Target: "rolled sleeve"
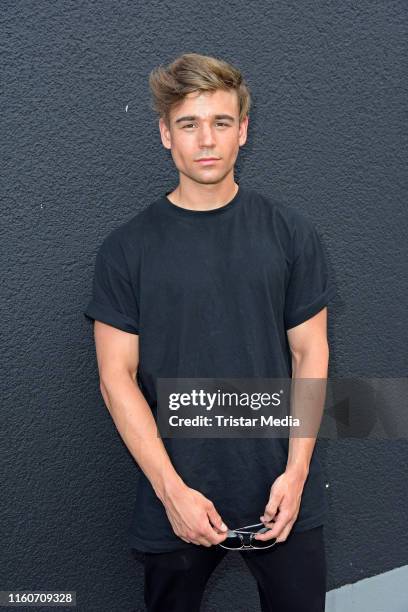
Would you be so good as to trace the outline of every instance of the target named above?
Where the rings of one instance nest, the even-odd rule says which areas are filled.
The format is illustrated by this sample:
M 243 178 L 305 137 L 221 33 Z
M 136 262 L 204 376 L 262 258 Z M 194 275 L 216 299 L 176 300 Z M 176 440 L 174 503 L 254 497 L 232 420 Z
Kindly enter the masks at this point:
M 97 254 L 95 265 L 92 290 L 92 296 L 83 314 L 89 320 L 98 320 L 128 333 L 139 334 L 139 311 L 136 295 L 127 271 L 127 265 L 123 257 L 117 257 L 115 263 L 108 259 L 107 253 L 109 242 L 105 240 Z M 115 250 L 116 255 L 120 254 L 121 250 Z
M 316 314 L 328 304 L 335 294 L 335 289 L 329 276 L 327 263 L 319 235 L 313 225 L 307 220 L 303 229 L 297 233 L 295 256 L 290 272 L 290 276 L 286 292 L 284 313 L 285 329 L 289 329 L 302 323 Z

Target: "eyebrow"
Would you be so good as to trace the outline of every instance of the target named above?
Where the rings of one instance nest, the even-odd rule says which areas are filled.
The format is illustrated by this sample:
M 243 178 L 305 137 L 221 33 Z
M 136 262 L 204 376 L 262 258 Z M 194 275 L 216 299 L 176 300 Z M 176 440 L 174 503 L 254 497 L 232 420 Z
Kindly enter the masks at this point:
M 189 115 L 191 116 L 185 116 L 178 118 L 175 122 L 175 124 L 180 123 L 184 121 L 192 121 L 200 119 L 199 117 L 194 115 Z M 225 119 L 229 120 L 233 123 L 235 121 L 234 117 L 231 116 L 227 114 L 219 114 L 212 116 L 216 119 Z

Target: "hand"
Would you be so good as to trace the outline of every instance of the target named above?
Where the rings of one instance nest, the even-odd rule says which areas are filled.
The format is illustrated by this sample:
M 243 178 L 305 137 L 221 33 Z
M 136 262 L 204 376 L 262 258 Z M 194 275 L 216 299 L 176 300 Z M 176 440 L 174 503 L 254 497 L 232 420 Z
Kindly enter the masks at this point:
M 254 536 L 256 540 L 267 540 L 276 538 L 276 542 L 282 542 L 286 540 L 299 513 L 301 498 L 306 478 L 305 473 L 287 469 L 284 473 L 279 476 L 274 482 L 272 486 L 269 500 L 264 513 L 260 518 L 266 527 L 271 528 L 268 532 Z
M 214 544 L 218 544 L 226 539 L 228 528 L 223 522 L 221 517 L 216 510 L 214 504 L 197 490 L 190 488 L 183 483 L 174 490 L 171 493 L 164 501 L 164 505 L 166 512 L 175 534 L 186 542 L 209 547 Z

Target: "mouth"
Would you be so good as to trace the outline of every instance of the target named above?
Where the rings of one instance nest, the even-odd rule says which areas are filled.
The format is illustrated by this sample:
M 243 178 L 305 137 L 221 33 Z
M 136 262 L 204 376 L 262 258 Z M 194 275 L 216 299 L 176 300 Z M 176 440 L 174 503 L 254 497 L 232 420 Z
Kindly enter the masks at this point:
M 220 160 L 218 159 L 220 158 L 201 158 L 203 159 L 195 160 L 195 161 L 203 165 L 212 164 Z

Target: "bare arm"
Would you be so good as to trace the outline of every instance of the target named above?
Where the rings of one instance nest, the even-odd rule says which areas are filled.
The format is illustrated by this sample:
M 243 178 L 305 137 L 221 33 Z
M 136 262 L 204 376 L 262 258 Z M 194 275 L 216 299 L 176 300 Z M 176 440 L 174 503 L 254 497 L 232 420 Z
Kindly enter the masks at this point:
M 211 502 L 199 492 L 188 487 L 177 473 L 159 436 L 157 426 L 149 405 L 137 384 L 136 377 L 139 360 L 139 335 L 128 333 L 96 320 L 94 331 L 100 382 L 100 389 L 106 405 L 120 435 L 132 455 L 150 482 L 158 498 L 162 501 L 175 533 L 186 541 L 208 546 L 224 540 L 226 536 L 215 531 L 208 521 L 221 530 L 222 520 Z
M 311 381 L 311 399 L 308 401 L 305 385 L 299 385 L 299 392 L 295 391 L 293 415 L 302 417 L 299 420 L 310 419 L 310 428 L 315 432 L 313 436 L 307 437 L 289 436 L 288 458 L 285 472 L 276 479 L 272 486 L 269 500 L 266 506 L 264 514 L 260 519 L 272 530 L 264 534 L 256 536 L 256 539 L 265 540 L 276 538 L 279 543 L 286 540 L 298 515 L 304 486 L 308 476 L 309 468 L 323 411 L 324 403 L 325 379 L 327 378 L 329 354 L 327 339 L 327 306 L 318 313 L 303 323 L 288 330 L 287 334 L 292 356 L 292 378 L 307 379 L 320 379 Z
M 139 359 L 139 335 L 124 332 L 96 320 L 95 325 L 95 340 L 100 380 L 100 389 L 107 408 L 124 442 L 132 455 L 151 483 L 157 496 L 163 501 L 172 489 L 183 483 L 175 470 L 169 458 L 161 438 L 157 434 L 157 427 L 152 412 L 136 382 L 136 376 Z
M 302 479 L 306 479 L 320 424 L 324 406 L 324 398 L 326 387 L 325 381 L 328 372 L 329 350 L 327 339 L 327 306 L 313 317 L 288 331 L 288 339 L 292 356 L 292 379 L 312 379 L 299 385 L 298 402 L 294 401 L 295 408 L 305 419 L 309 419 L 308 426 L 313 433 L 313 437 L 290 437 L 288 459 L 286 469 L 297 472 Z M 307 385 L 310 391 L 310 400 L 308 400 Z

